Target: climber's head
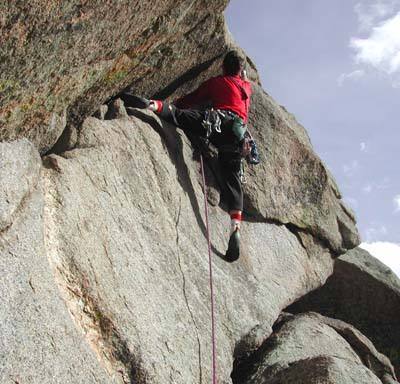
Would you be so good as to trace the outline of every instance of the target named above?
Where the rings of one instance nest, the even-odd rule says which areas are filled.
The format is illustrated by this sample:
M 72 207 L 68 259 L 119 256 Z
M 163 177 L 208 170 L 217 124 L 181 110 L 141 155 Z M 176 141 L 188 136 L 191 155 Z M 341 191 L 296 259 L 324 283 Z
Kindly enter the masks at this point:
M 222 67 L 225 75 L 229 75 L 231 76 L 238 75 L 244 68 L 245 63 L 245 59 L 242 54 L 235 50 L 231 50 L 226 54 L 224 58 Z

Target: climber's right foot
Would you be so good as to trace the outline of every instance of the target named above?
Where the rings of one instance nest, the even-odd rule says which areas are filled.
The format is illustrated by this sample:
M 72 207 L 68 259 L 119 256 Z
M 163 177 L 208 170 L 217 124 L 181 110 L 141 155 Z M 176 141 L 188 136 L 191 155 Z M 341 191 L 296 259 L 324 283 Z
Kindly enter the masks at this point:
M 239 258 L 240 254 L 240 233 L 238 228 L 237 227 L 231 235 L 229 240 L 228 247 L 227 251 L 225 255 L 225 260 L 229 262 L 231 262 L 235 261 Z

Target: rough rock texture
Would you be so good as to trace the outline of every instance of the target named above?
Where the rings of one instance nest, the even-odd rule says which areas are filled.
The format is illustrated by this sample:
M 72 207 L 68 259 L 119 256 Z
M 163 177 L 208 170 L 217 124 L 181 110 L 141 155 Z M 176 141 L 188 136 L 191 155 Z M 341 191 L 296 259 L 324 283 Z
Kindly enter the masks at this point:
M 67 304 L 77 324 L 87 335 L 88 340 L 104 365 L 114 367 L 107 352 L 117 333 L 120 343 L 126 345 L 127 361 L 122 369 L 128 378 L 131 362 L 137 363 L 141 377 L 152 383 L 167 383 L 210 382 L 210 325 L 207 262 L 202 195 L 197 162 L 192 161 L 192 150 L 186 138 L 152 116 L 143 115 L 145 123 L 135 117 L 108 121 L 88 119 L 83 126 L 79 147 L 60 156 L 52 155 L 46 159 L 45 182 L 47 214 L 45 218 L 47 228 L 46 241 L 47 251 L 59 274 L 60 288 L 68 297 Z M 333 262 L 329 251 L 318 245 L 307 253 L 296 237 L 284 226 L 262 223 L 246 224 L 243 229 L 244 248 L 241 261 L 231 266 L 217 256 L 226 250 L 228 216 L 216 206 L 211 210 L 212 242 L 214 253 L 217 312 L 218 366 L 220 382 L 229 384 L 234 354 L 240 354 L 242 349 L 255 349 L 270 334 L 272 325 L 282 309 L 306 292 L 321 285 L 330 273 Z M 98 317 L 111 324 L 111 331 L 104 331 Z
M 59 156 L 52 155 L 44 159 L 41 181 L 37 178 L 24 193 L 28 197 L 13 223 L 1 233 L 1 259 L 5 273 L 2 311 L 2 351 L 9 351 L 1 355 L 2 377 L 23 382 L 106 382 L 101 366 L 110 373 L 110 380 L 121 382 L 183 383 L 209 381 L 209 305 L 206 250 L 198 169 L 187 140 L 170 127 L 163 126 L 154 118 L 143 115 L 142 120 L 129 118 L 103 122 L 93 118 L 85 122 L 78 148 Z M 318 244 L 306 251 L 295 236 L 286 227 L 273 224 L 253 223 L 244 228 L 244 255 L 239 263 L 230 265 L 220 259 L 215 258 L 218 320 L 218 365 L 221 382 L 228 382 L 235 354 L 257 348 L 271 332 L 271 326 L 282 309 L 295 299 L 323 283 L 333 268 L 330 252 Z M 218 207 L 212 210 L 213 244 L 216 253 L 224 251 L 226 246 L 227 217 Z M 31 146 L 24 141 L 5 145 L 17 154 L 21 146 L 26 146 L 24 162 L 36 170 L 41 162 Z M 14 163 L 9 163 L 1 169 L 12 176 Z M 17 186 L 20 176 L 16 174 L 9 184 Z M 62 298 L 72 316 L 68 317 Z M 101 362 L 97 366 L 94 354 Z M 68 364 L 61 363 L 67 356 Z
M 297 313 L 309 310 L 317 311 L 327 316 L 338 318 L 352 324 L 369 337 L 380 351 L 390 357 L 396 369 L 397 375 L 400 375 L 400 282 L 396 275 L 386 266 L 363 249 L 355 248 L 336 260 L 334 273 L 323 287 L 309 294 L 288 308 L 288 311 Z
M 328 171 L 313 150 L 305 129 L 284 109 L 277 105 L 275 101 L 258 86 L 254 85 L 251 107 L 250 124 L 261 150 L 263 160 L 260 165 L 249 170 L 249 182 L 246 186 L 246 208 L 260 213 L 263 218 L 291 225 L 299 234 L 300 239 L 302 230 L 312 234 L 326 245 L 336 254 L 344 253 L 348 249 L 359 245 L 359 236 L 356 228 L 354 215 L 342 204 L 340 192 Z
M 38 184 L 41 165 L 40 157 L 33 145 L 26 140 L 22 140 L 13 144 L 0 142 L 0 178 L 1 182 L 0 195 L 0 233 L 9 227 L 12 223 L 19 210 L 23 209 L 24 204 L 32 191 Z
M 10 186 L 20 186 L 20 190 L 14 190 L 15 200 L 11 200 L 11 204 L 18 207 L 11 224 L 0 232 L 0 295 L 1 299 L 0 316 L 1 331 L 0 340 L 0 383 L 111 383 L 116 382 L 99 365 L 93 353 L 84 339 L 71 320 L 62 297 L 56 286 L 53 271 L 49 262 L 43 240 L 43 215 L 44 199 L 38 171 L 42 165 L 37 152 L 32 150 L 33 146 L 25 140 L 9 144 L 1 144 L 1 173 L 8 175 L 0 185 L 1 204 L 4 196 L 9 196 Z M 14 162 L 3 162 L 6 154 L 13 154 Z
M 172 79 L 178 79 L 192 68 L 205 68 L 223 52 L 225 43 L 225 28 L 222 12 L 228 0 L 214 0 L 211 7 L 209 1 L 197 0 L 159 1 L 155 7 L 151 0 L 127 1 L 88 2 L 81 0 L 56 1 L 52 0 L 44 1 L 35 0 L 29 2 L 9 1 L 0 3 L 0 38 L 1 42 L 0 63 L 0 140 L 6 140 L 27 137 L 43 152 L 52 147 L 61 134 L 67 122 L 79 126 L 85 116 L 94 112 L 98 105 L 127 85 L 134 83 L 136 90 L 149 96 L 169 86 Z
M 44 7 L 42 2 L 19 3 L 3 5 L 0 35 L 4 41 L 0 63 L 0 139 L 7 140 L 26 136 L 43 152 L 51 148 L 57 153 L 74 147 L 79 139 L 76 130 L 86 116 L 93 113 L 102 102 L 128 85 L 136 92 L 148 96 L 154 95 L 160 98 L 174 98 L 192 89 L 207 77 L 220 73 L 220 56 L 235 44 L 225 26 L 222 12 L 228 1 L 220 0 L 212 3 L 201 0 L 164 1 L 155 6 L 151 1 L 129 2 L 88 3 L 75 0 L 66 2 L 61 6 L 50 0 Z M 313 151 L 305 131 L 292 117 L 259 88 L 255 86 L 255 94 L 252 101 L 251 122 L 262 147 L 269 148 L 264 152 L 265 162 L 258 169 L 257 183 L 249 184 L 247 207 L 253 208 L 254 214 L 308 231 L 339 255 L 360 243 L 352 214 L 342 205 L 340 193 L 322 163 Z M 254 64 L 248 59 L 249 76 L 257 83 L 258 79 Z M 259 191 L 270 190 L 269 198 L 262 205 L 258 198 Z
M 201 81 L 220 72 L 220 57 L 235 44 L 225 27 L 222 11 L 227 1 L 183 0 L 162 2 L 113 0 L 107 2 L 67 1 L 48 1 L 0 3 L 0 141 L 0 163 L 0 260 L 2 272 L 0 318 L 2 326 L 0 352 L 1 382 L 14 383 L 209 383 L 211 374 L 210 307 L 206 237 L 197 148 L 180 132 L 158 120 L 154 115 L 126 108 L 120 100 L 99 108 L 106 100 L 127 86 L 139 94 L 170 100 L 195 88 Z M 229 219 L 219 202 L 219 178 L 214 153 L 208 153 L 206 171 L 210 209 L 217 320 L 218 383 L 228 384 L 233 366 L 256 352 L 272 333 L 272 326 L 284 308 L 324 283 L 333 270 L 333 258 L 358 244 L 359 240 L 353 214 L 342 204 L 340 193 L 328 171 L 313 151 L 307 133 L 285 109 L 279 106 L 260 87 L 254 64 L 247 58 L 250 77 L 255 84 L 250 121 L 263 157 L 263 164 L 247 170 L 249 182 L 245 191 L 245 221 L 242 232 L 243 243 L 241 259 L 232 265 L 221 259 L 227 245 Z M 343 377 L 344 369 L 355 369 L 351 375 L 376 379 L 381 361 L 373 352 L 376 377 L 360 363 L 358 355 L 343 347 L 352 357 L 345 362 L 334 357 L 306 356 L 311 365 L 321 366 L 321 378 Z M 86 118 L 98 109 L 97 118 Z
M 346 384 L 382 384 L 379 380 L 362 366 L 357 364 L 352 361 L 347 360 L 330 356 L 323 355 L 312 358 L 307 358 L 289 364 L 287 367 L 280 370 L 272 377 L 268 376 L 260 381 L 255 382 L 274 384 L 337 384 L 341 383 Z
M 248 371 L 244 370 L 238 373 L 235 383 L 257 384 L 294 383 L 324 383 L 341 384 L 358 383 L 362 384 L 371 383 L 377 383 L 392 384 L 397 383 L 393 368 L 389 360 L 377 351 L 369 340 L 353 327 L 341 321 L 332 319 L 311 312 L 295 316 L 285 315 L 276 325 L 276 331 L 253 357 L 252 365 L 247 366 Z

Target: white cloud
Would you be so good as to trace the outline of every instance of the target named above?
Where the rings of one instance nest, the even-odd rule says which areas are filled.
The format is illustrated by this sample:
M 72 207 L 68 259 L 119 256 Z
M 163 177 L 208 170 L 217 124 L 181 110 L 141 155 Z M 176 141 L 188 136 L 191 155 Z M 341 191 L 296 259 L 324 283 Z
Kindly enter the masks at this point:
M 370 66 L 381 72 L 392 75 L 400 71 L 400 11 L 396 15 L 384 21 L 377 26 L 373 27 L 369 37 L 365 38 L 352 38 L 350 41 L 350 47 L 355 50 L 355 59 L 358 64 Z
M 355 81 L 361 78 L 365 75 L 365 71 L 363 70 L 356 70 L 350 73 L 342 73 L 337 79 L 337 83 L 341 88 L 346 80 L 351 80 Z
M 389 242 L 374 242 L 372 243 L 361 243 L 360 247 L 368 251 L 372 255 L 378 259 L 389 267 L 400 277 L 400 244 L 393 243 Z
M 391 85 L 395 88 L 400 88 L 400 0 L 364 0 L 359 2 L 354 6 L 354 11 L 357 15 L 359 36 L 354 36 L 350 39 L 349 46 L 353 51 L 354 67 L 352 72 L 340 75 L 337 80 L 339 86 L 342 86 L 345 81 L 349 78 L 355 80 L 366 77 L 369 75 L 380 75 L 390 81 Z
M 354 10 L 357 15 L 359 24 L 359 31 L 367 31 L 371 29 L 376 23 L 384 18 L 386 18 L 392 14 L 397 6 L 400 2 L 399 0 L 380 0 L 368 1 L 364 0 L 363 2 L 360 2 L 355 5 Z
M 397 195 L 393 198 L 393 202 L 395 206 L 395 212 L 400 212 L 400 194 L 398 195 Z
M 360 151 L 362 152 L 366 152 L 367 148 L 367 146 L 365 142 L 361 142 L 360 145 Z

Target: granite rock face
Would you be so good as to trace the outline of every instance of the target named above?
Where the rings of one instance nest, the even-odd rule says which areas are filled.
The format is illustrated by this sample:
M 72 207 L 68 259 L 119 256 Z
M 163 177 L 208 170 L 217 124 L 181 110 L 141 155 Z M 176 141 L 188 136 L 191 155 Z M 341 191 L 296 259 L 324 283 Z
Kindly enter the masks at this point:
M 210 382 L 210 324 L 208 279 L 204 217 L 198 167 L 187 139 L 170 126 L 164 125 L 151 115 L 143 114 L 141 118 L 129 118 L 107 121 L 90 118 L 84 124 L 78 147 L 59 156 L 54 154 L 44 158 L 39 179 L 24 193 L 29 196 L 13 221 L 1 234 L 1 258 L 3 265 L 2 345 L 7 353 L 1 354 L 2 378 L 24 382 L 112 382 L 165 383 Z M 295 235 L 283 225 L 250 222 L 243 227 L 243 254 L 240 262 L 230 265 L 217 256 L 225 251 L 229 218 L 219 207 L 213 207 L 210 213 L 213 231 L 214 271 L 217 313 L 218 373 L 221 382 L 229 383 L 234 358 L 257 348 L 272 331 L 271 326 L 283 308 L 310 290 L 319 287 L 332 272 L 333 261 L 329 250 L 318 244 L 306 251 Z M 25 163 L 40 163 L 36 151 Z M 7 148 L 19 150 L 21 142 L 7 144 Z M 11 171 L 14 164 L 7 164 L 6 170 Z
M 170 100 L 195 88 L 204 79 L 219 74 L 222 54 L 235 45 L 225 26 L 222 12 L 227 1 L 181 0 L 176 2 L 122 1 L 97 2 L 57 1 L 9 2 L 0 6 L 0 36 L 3 42 L 0 55 L 0 203 L 1 321 L 0 356 L 1 382 L 8 383 L 209 383 L 211 375 L 210 307 L 207 248 L 198 148 L 181 132 L 159 120 L 154 114 L 126 108 L 119 99 L 100 108 L 95 118 L 89 116 L 108 99 L 127 87 L 140 94 Z M 290 114 L 261 89 L 254 64 L 247 58 L 249 75 L 254 84 L 250 122 L 264 161 L 259 166 L 247 169 L 249 183 L 245 186 L 245 220 L 242 230 L 242 254 L 238 262 L 231 264 L 224 261 L 230 222 L 220 198 L 219 172 L 213 151 L 206 155 L 206 172 L 210 214 L 216 307 L 217 365 L 219 384 L 231 384 L 233 368 L 264 346 L 276 329 L 276 320 L 286 307 L 323 285 L 333 271 L 334 257 L 359 244 L 354 216 L 342 203 L 340 193 L 326 168 L 313 150 L 306 132 Z M 355 370 L 347 378 L 362 377 L 379 383 L 390 364 L 375 351 L 366 354 L 375 364 L 373 368 L 360 363 L 360 354 L 339 337 L 334 339 L 343 350 L 345 361 L 333 356 L 316 355 L 311 352 L 287 369 L 304 373 L 304 383 L 318 367 L 320 380 L 342 383 L 345 370 Z M 317 320 L 320 328 L 328 327 L 327 320 Z M 281 371 L 272 379 L 279 383 Z M 285 344 L 299 343 L 295 337 Z
M 257 360 L 246 374 L 243 370 L 235 382 L 248 384 L 307 383 L 347 384 L 352 383 L 377 383 L 392 384 L 397 383 L 393 368 L 388 358 L 376 351 L 373 345 L 369 340 L 353 327 L 341 321 L 324 317 L 315 313 L 310 312 L 294 316 L 286 314 L 275 326 L 276 330 L 254 357 Z
M 400 280 L 390 269 L 363 249 L 357 248 L 348 252 L 336 260 L 333 274 L 322 288 L 310 293 L 287 309 L 296 313 L 310 310 L 348 322 L 355 326 L 372 340 L 377 348 L 391 358 L 398 376 L 400 372 L 400 327 L 399 323 L 400 315 Z
M 0 297 L 1 301 L 0 316 L 1 331 L 0 340 L 0 383 L 111 383 L 115 382 L 98 363 L 89 346 L 72 321 L 55 282 L 55 271 L 49 261 L 44 242 L 44 198 L 42 182 L 40 175 L 41 162 L 38 154 L 26 140 L 1 145 L 1 173 L 7 175 L 6 179 L 2 178 L 0 186 L 1 203 L 4 204 L 4 196 L 9 196 L 10 206 L 18 206 L 17 210 L 6 209 L 12 213 L 8 226 L 0 231 Z M 13 163 L 5 161 L 6 154 L 12 154 Z M 10 194 L 10 186 L 21 187 Z M 7 180 L 7 184 L 2 181 Z
M 0 189 L 0 233 L 9 227 L 29 196 L 38 184 L 40 177 L 41 160 L 39 155 L 33 145 L 28 140 L 24 139 L 12 144 L 0 142 L 0 178 L 2 187 Z
M 109 345 L 117 333 L 129 352 L 129 363 L 120 369 L 128 379 L 132 360 L 137 366 L 138 378 L 146 377 L 146 382 L 165 383 L 210 382 L 210 332 L 209 297 L 204 213 L 198 165 L 192 158 L 192 150 L 186 138 L 170 126 L 163 124 L 152 115 L 144 114 L 142 118 L 126 118 L 108 121 L 88 119 L 83 126 L 79 147 L 60 156 L 50 155 L 45 161 L 46 204 L 49 216 L 44 217 L 50 228 L 46 237 L 47 251 L 63 281 L 59 289 L 68 296 L 67 305 L 78 327 L 82 329 L 101 361 L 114 372 L 123 362 L 110 361 Z M 234 357 L 240 348 L 255 349 L 271 332 L 271 327 L 281 310 L 298 297 L 322 284 L 331 272 L 333 261 L 328 249 L 318 245 L 307 253 L 294 234 L 284 226 L 262 223 L 250 223 L 243 226 L 244 248 L 240 262 L 230 265 L 218 256 L 225 252 L 229 218 L 220 208 L 215 207 L 210 211 L 214 257 L 217 316 L 218 372 L 221 382 L 229 383 Z M 106 333 L 96 315 L 113 326 Z
M 20 3 L 3 5 L 0 35 L 4 41 L 0 66 L 0 140 L 9 140 L 26 136 L 43 153 L 52 148 L 57 152 L 72 148 L 77 144 L 81 124 L 86 117 L 94 112 L 105 100 L 127 87 L 142 95 L 173 99 L 197 86 L 201 81 L 220 72 L 222 54 L 236 45 L 226 28 L 222 12 L 227 0 L 208 2 L 201 0 L 162 1 L 154 8 L 154 2 L 113 1 L 106 3 L 90 3 L 73 0 L 62 3 L 61 8 L 57 2 L 32 2 L 27 5 Z M 254 214 L 308 231 L 338 254 L 359 244 L 354 217 L 342 204 L 340 194 L 324 166 L 313 151 L 305 131 L 292 116 L 280 107 L 256 85 L 252 102 L 251 123 L 261 146 L 265 148 L 263 165 L 258 168 L 258 175 L 248 187 L 248 208 L 253 208 Z M 248 58 L 248 70 L 250 78 L 257 83 L 258 79 L 254 64 Z M 270 190 L 270 197 L 262 206 L 257 196 L 260 191 Z

